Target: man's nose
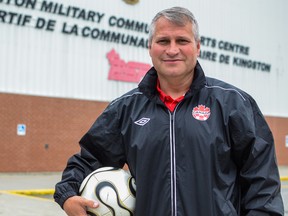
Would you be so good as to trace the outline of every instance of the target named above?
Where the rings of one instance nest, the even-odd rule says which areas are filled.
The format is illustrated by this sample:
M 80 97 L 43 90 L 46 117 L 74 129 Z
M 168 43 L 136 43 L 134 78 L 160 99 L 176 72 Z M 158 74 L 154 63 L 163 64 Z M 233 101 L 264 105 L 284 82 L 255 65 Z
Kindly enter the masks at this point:
M 167 48 L 166 53 L 171 56 L 176 55 L 179 53 L 179 47 L 178 47 L 176 42 L 171 42 Z

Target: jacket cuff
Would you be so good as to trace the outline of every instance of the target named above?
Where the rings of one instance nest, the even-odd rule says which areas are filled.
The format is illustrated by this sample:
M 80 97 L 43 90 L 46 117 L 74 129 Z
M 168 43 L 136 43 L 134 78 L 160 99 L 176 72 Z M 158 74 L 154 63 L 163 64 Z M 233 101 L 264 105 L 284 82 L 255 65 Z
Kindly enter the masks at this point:
M 69 198 L 73 196 L 74 196 L 78 195 L 74 192 L 68 192 L 65 194 L 63 194 L 59 195 L 61 194 L 56 194 L 55 192 L 54 197 L 55 202 L 57 202 L 60 206 L 63 210 L 63 208 L 64 202 Z
M 79 195 L 78 192 L 78 184 L 76 183 L 63 183 L 65 184 L 58 183 L 55 187 L 54 199 L 61 207 L 63 209 L 64 202 L 69 198 L 73 196 L 75 196 Z

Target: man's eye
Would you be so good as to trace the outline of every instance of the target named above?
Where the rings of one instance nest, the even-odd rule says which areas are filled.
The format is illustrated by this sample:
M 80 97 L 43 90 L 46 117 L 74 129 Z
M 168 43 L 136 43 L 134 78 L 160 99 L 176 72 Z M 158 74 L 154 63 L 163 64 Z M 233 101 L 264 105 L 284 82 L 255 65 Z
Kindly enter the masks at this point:
M 166 44 L 170 42 L 167 40 L 158 40 L 157 43 L 163 45 L 165 45 Z
M 184 44 L 188 44 L 189 42 L 189 41 L 184 39 L 180 39 L 179 41 L 178 39 L 178 43 L 184 45 Z

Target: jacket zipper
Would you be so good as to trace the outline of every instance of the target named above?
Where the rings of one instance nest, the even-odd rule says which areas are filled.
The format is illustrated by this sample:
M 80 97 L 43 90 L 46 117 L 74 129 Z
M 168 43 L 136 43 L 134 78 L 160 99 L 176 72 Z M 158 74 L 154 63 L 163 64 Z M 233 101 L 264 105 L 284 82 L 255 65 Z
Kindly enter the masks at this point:
M 177 216 L 177 191 L 176 186 L 177 182 L 176 177 L 176 158 L 175 139 L 175 114 L 178 106 L 181 102 L 177 104 L 173 112 L 171 113 L 169 110 L 170 124 L 170 161 L 171 177 L 171 216 Z

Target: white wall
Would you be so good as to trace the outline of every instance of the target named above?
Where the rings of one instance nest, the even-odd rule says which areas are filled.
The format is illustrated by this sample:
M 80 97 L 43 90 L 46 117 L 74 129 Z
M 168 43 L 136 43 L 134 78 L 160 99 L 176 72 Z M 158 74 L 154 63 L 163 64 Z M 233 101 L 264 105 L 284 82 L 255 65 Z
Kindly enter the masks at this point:
M 255 98 L 264 114 L 268 115 L 288 117 L 288 56 L 287 52 L 288 48 L 288 31 L 286 27 L 288 2 L 284 0 L 249 1 L 223 0 L 224 1 L 168 0 L 164 1 L 140 0 L 138 4 L 128 5 L 122 0 L 107 0 L 103 1 L 79 0 L 59 1 L 61 0 L 46 1 L 47 3 L 62 4 L 66 9 L 69 5 L 104 15 L 100 23 L 82 20 L 45 12 L 40 10 L 43 0 L 38 0 L 35 8 L 16 7 L 15 3 L 29 3 L 29 0 L 0 0 L 0 42 L 0 92 L 59 97 L 76 98 L 109 101 L 138 85 L 135 83 L 107 80 L 110 67 L 106 55 L 110 50 L 114 49 L 124 61 L 131 61 L 151 64 L 147 49 L 98 40 L 90 37 L 86 38 L 80 35 L 68 35 L 61 32 L 65 21 L 70 29 L 74 24 L 80 29 L 85 27 L 96 28 L 104 30 L 147 39 L 147 34 L 130 30 L 108 26 L 108 20 L 112 16 L 149 24 L 155 13 L 162 9 L 173 6 L 184 6 L 190 9 L 198 20 L 200 27 L 200 32 L 203 37 L 214 39 L 217 44 L 215 48 L 202 44 L 202 50 L 216 53 L 217 57 L 215 62 L 199 58 L 199 60 L 207 75 L 227 81 L 248 92 Z M 270 72 L 265 72 L 232 65 L 234 57 L 258 61 L 272 66 Z M 248 55 L 219 49 L 218 44 L 220 40 L 250 48 Z M 47 23 L 49 19 L 55 21 L 55 26 L 50 27 L 51 31 L 34 28 L 38 18 L 44 18 Z M 25 26 L 17 25 L 19 14 L 32 16 Z M 230 57 L 230 64 L 219 64 L 219 55 L 225 55 Z M 17 13 L 11 25 L 9 15 L 3 16 L 4 11 Z

